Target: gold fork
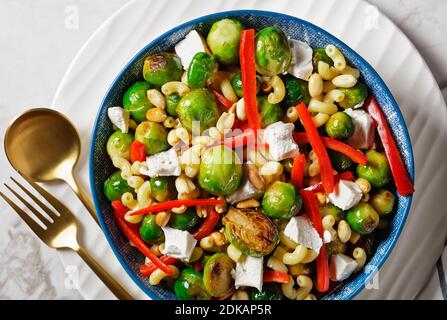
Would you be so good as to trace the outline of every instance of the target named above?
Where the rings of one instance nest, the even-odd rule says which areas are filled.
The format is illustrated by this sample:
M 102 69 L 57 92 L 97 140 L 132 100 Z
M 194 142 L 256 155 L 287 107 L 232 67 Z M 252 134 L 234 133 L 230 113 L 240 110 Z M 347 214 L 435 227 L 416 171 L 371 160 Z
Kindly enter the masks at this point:
M 87 264 L 112 292 L 118 299 L 129 300 L 133 300 L 132 296 L 91 256 L 87 252 L 79 243 L 77 239 L 77 235 L 79 227 L 76 219 L 70 210 L 63 204 L 48 192 L 25 175 L 19 172 L 24 179 L 44 198 L 51 204 L 58 213 L 57 214 L 40 200 L 24 186 L 12 177 L 10 177 L 14 183 L 28 195 L 50 218 L 46 217 L 12 188 L 5 183 L 4 185 L 28 208 L 45 228 L 40 225 L 29 215 L 4 194 L 0 191 L 0 196 L 11 206 L 24 221 L 45 244 L 52 248 L 58 249 L 67 248 L 74 250 Z

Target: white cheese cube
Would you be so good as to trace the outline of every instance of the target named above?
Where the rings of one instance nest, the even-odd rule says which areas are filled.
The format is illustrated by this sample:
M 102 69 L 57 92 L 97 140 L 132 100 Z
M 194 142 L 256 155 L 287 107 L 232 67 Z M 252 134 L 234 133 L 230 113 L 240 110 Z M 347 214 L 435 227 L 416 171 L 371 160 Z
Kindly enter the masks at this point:
M 175 258 L 184 260 L 188 262 L 192 254 L 194 248 L 197 242 L 193 235 L 188 232 L 168 227 L 163 228 L 165 237 L 165 241 L 164 248 L 162 252 L 165 255 Z
M 146 158 L 146 161 L 148 169 L 147 171 L 143 169 L 140 173 L 146 175 L 150 177 L 169 176 L 179 176 L 181 173 L 181 169 L 177 153 L 174 148 L 169 149 L 169 150 L 155 154 Z
M 312 48 L 306 43 L 301 41 L 295 40 L 290 40 L 290 45 L 292 53 L 292 57 L 290 65 L 288 69 L 288 72 L 297 78 L 302 79 L 308 81 L 313 71 L 313 66 L 312 62 L 313 52 Z
M 233 204 L 246 200 L 256 198 L 254 199 L 258 199 L 263 195 L 263 191 L 258 189 L 252 184 L 248 178 L 247 177 L 242 183 L 240 187 L 234 192 L 226 197 L 225 200 L 229 203 Z
M 373 120 L 369 114 L 363 110 L 346 109 L 345 112 L 352 118 L 355 128 L 354 134 L 346 140 L 347 143 L 356 148 L 361 149 L 367 149 L 372 146 L 373 142 L 374 142 L 375 128 Z
M 175 45 L 175 51 L 181 60 L 184 69 L 186 70 L 189 66 L 194 55 L 199 52 L 209 52 L 206 42 L 202 37 L 196 30 L 191 30 L 186 36 L 186 37 Z
M 262 290 L 263 282 L 263 257 L 256 257 L 246 256 L 242 262 L 237 262 L 235 271 L 233 275 L 235 279 L 235 285 L 236 289 L 243 286 L 253 287 L 258 289 L 260 291 Z
M 263 141 L 269 145 L 268 149 L 271 160 L 280 161 L 294 156 L 299 153 L 299 146 L 295 142 L 293 138 L 292 133 L 294 129 L 294 125 L 291 123 L 286 123 L 279 121 L 268 126 L 264 129 L 263 136 Z
M 355 183 L 351 181 L 347 180 L 340 180 L 336 186 L 333 192 L 328 195 L 328 198 L 331 203 L 343 210 L 347 210 L 353 207 L 358 204 L 362 197 L 362 192 L 359 186 Z
M 304 216 L 296 216 L 291 218 L 286 227 L 284 233 L 288 238 L 298 244 L 300 244 L 318 253 L 320 249 L 323 244 L 323 242 L 317 231 L 312 224 L 308 218 Z
M 331 280 L 336 281 L 343 281 L 347 279 L 354 272 L 357 267 L 357 262 L 353 259 L 343 254 L 336 254 L 331 256 L 330 267 L 330 276 Z
M 124 133 L 127 133 L 129 128 L 130 112 L 127 110 L 121 107 L 111 107 L 107 109 L 108 115 L 108 116 L 112 124 L 114 125 L 120 130 Z

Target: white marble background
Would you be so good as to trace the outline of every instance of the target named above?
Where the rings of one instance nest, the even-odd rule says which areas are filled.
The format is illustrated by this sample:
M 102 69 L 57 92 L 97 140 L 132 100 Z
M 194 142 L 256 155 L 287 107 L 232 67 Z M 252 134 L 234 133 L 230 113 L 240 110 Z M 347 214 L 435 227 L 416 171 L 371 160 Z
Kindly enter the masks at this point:
M 3 137 L 6 125 L 14 115 L 30 107 L 49 106 L 58 85 L 69 64 L 83 44 L 99 25 L 129 0 L 1 0 L 0 8 L 0 137 Z M 6 208 L 4 202 L 0 201 L 0 299 L 74 299 L 81 298 L 77 290 L 66 289 L 64 269 L 55 251 L 47 248 Z M 447 0 L 369 0 L 395 22 L 413 42 L 427 62 L 441 88 L 447 87 Z M 0 176 L 4 181 L 9 173 L 8 164 L 3 152 L 0 152 Z M 79 11 L 79 27 L 74 29 L 69 18 L 74 9 Z M 447 97 L 446 89 L 443 96 Z

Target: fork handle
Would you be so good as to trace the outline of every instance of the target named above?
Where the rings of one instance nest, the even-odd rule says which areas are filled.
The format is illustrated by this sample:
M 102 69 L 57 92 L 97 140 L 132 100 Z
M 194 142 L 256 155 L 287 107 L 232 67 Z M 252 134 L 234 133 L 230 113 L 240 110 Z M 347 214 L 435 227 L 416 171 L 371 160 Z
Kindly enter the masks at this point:
M 118 283 L 116 279 L 107 272 L 96 260 L 81 247 L 75 250 L 79 255 L 103 282 L 112 292 L 119 300 L 134 300 L 132 296 Z

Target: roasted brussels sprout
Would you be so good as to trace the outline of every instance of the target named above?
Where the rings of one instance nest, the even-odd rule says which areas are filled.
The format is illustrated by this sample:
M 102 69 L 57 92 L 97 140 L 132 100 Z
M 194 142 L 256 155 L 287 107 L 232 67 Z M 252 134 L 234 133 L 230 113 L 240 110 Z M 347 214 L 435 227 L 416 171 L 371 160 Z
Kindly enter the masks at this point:
M 190 207 L 183 213 L 181 214 L 171 214 L 171 215 L 169 223 L 171 227 L 176 229 L 183 230 L 188 230 L 192 228 L 196 225 L 198 221 L 198 217 L 196 213 L 194 208 Z
M 174 286 L 174 291 L 176 296 L 181 300 L 207 300 L 211 298 L 209 294 L 206 290 L 203 281 L 202 274 L 190 268 L 185 268 L 182 272 L 179 278 L 175 281 Z
M 375 187 L 380 188 L 384 186 L 389 182 L 390 178 L 390 169 L 386 155 L 383 153 L 378 152 L 374 150 L 371 150 L 366 153 L 366 156 L 369 162 L 364 166 L 359 164 L 357 167 L 357 172 L 358 176 L 367 180 Z
M 179 118 L 183 126 L 189 131 L 195 134 L 200 134 L 205 130 L 216 125 L 221 113 L 214 96 L 206 89 L 194 89 L 181 99 L 177 106 L 176 111 Z
M 164 202 L 167 198 L 169 194 L 169 184 L 168 177 L 154 177 L 150 178 L 150 183 L 151 197 L 155 198 L 156 201 L 160 202 Z
M 339 172 L 346 171 L 350 169 L 353 163 L 353 161 L 347 156 L 339 152 L 334 151 L 332 150 L 328 150 L 329 157 L 333 168 Z
M 175 93 L 175 94 L 168 95 L 166 98 L 166 108 L 167 112 L 170 116 L 177 117 L 177 113 L 176 110 L 177 106 L 181 99 L 181 97 L 179 94 Z
M 239 73 L 234 74 L 231 81 L 233 88 L 238 97 L 241 98 L 243 97 L 242 80 L 242 76 L 241 72 L 237 72 Z M 256 79 L 257 91 L 258 93 L 260 89 L 260 82 L 258 78 Z
M 218 62 L 225 65 L 229 65 L 236 64 L 239 60 L 239 48 L 241 32 L 244 28 L 243 24 L 239 21 L 235 19 L 223 19 L 213 23 L 207 37 L 207 42 L 208 46 Z
M 106 147 L 108 155 L 112 158 L 113 156 L 117 155 L 126 159 L 130 161 L 130 147 L 133 140 L 133 136 L 128 133 L 122 133 L 119 129 L 110 136 L 107 142 Z
M 337 223 L 344 218 L 344 214 L 342 210 L 334 205 L 330 203 L 329 203 L 320 207 L 320 212 L 322 216 L 323 217 L 329 215 L 333 216 L 335 220 L 336 224 Z
M 272 124 L 281 120 L 283 116 L 283 111 L 280 105 L 278 104 L 272 104 L 268 102 L 268 98 L 266 96 L 262 96 L 258 98 L 258 108 L 261 118 L 261 126 L 264 128 L 271 124 Z
M 368 89 L 366 85 L 364 83 L 358 82 L 354 87 L 350 88 L 337 88 L 344 93 L 345 97 L 339 104 L 341 107 L 345 109 L 352 108 L 366 99 L 368 95 Z
M 351 117 L 347 113 L 343 112 L 337 112 L 332 114 L 329 119 L 325 125 L 325 130 L 329 137 L 337 139 L 346 139 L 352 136 L 354 132 L 355 128 L 354 123 Z
M 288 219 L 296 215 L 301 209 L 303 204 L 300 196 L 298 192 L 292 184 L 284 182 L 279 181 L 275 181 L 272 185 L 269 186 L 264 195 L 262 201 L 262 207 L 265 214 L 270 217 L 274 219 Z
M 109 177 L 104 183 L 104 193 L 107 198 L 109 201 L 120 200 L 122 195 L 127 192 L 132 192 L 133 190 L 128 184 L 126 180 L 121 177 L 121 171 L 117 171 L 110 175 Z
M 297 105 L 302 102 L 307 105 L 310 100 L 310 95 L 308 91 L 308 82 L 304 80 L 296 78 L 290 74 L 284 77 L 284 83 L 286 90 L 286 95 L 282 103 L 286 108 Z
M 216 65 L 214 58 L 209 53 L 203 52 L 199 52 L 194 55 L 187 71 L 187 82 L 191 88 L 201 88 L 205 87 L 207 81 L 213 72 Z
M 258 257 L 266 255 L 272 252 L 278 243 L 279 239 L 277 228 L 267 216 L 259 212 L 249 209 L 238 209 L 231 207 L 223 218 L 222 221 L 225 227 L 225 234 L 230 243 L 247 255 Z
M 238 188 L 242 181 L 243 177 L 243 168 L 240 160 L 237 154 L 229 148 L 224 146 L 215 146 L 207 150 L 202 154 L 198 178 L 199 185 L 207 191 L 214 194 L 225 195 L 231 194 Z
M 372 206 L 378 213 L 381 216 L 385 216 L 391 213 L 395 204 L 395 195 L 391 192 L 387 190 L 383 189 L 381 189 L 374 193 L 369 202 Z
M 325 246 L 327 253 L 328 256 L 339 254 L 345 254 L 348 248 L 347 244 L 342 242 L 336 236 L 335 240 L 325 244 Z
M 260 74 L 267 76 L 272 76 L 284 73 L 288 68 L 291 62 L 292 54 L 287 37 L 281 29 L 275 26 L 270 26 L 260 30 L 256 36 L 255 41 L 255 54 L 257 70 Z
M 130 86 L 124 94 L 123 99 L 123 105 L 124 109 L 128 110 L 132 119 L 139 123 L 146 120 L 146 112 L 154 106 L 149 102 L 147 96 L 147 92 L 150 88 L 150 84 L 144 81 L 138 81 Z
M 349 224 L 351 229 L 362 235 L 369 234 L 374 231 L 377 226 L 379 222 L 380 218 L 378 214 L 370 204 L 366 203 L 360 203 L 346 212 L 346 219 Z
M 149 121 L 144 121 L 137 126 L 135 133 L 135 140 L 145 144 L 146 146 L 146 152 L 149 156 L 165 150 L 169 149 L 169 145 L 167 141 L 167 132 L 165 128 L 161 124 Z
M 232 289 L 234 285 L 234 280 L 231 273 L 236 264 L 231 260 L 227 254 L 223 253 L 216 253 L 207 260 L 204 269 L 203 276 L 203 280 L 206 291 L 213 297 L 223 297 L 229 294 Z
M 176 55 L 171 53 L 163 52 L 162 53 L 150 55 L 145 59 L 143 69 L 143 76 L 146 81 L 154 86 L 159 87 L 168 82 L 173 81 L 180 81 L 183 71 L 183 69 L 180 58 Z
M 319 61 L 322 61 L 332 66 L 333 65 L 333 61 L 332 60 L 326 53 L 326 52 L 325 48 L 315 48 L 313 51 L 313 60 L 312 58 L 313 66 L 314 70 L 318 70 L 318 65 Z
M 155 221 L 156 215 L 154 214 L 147 214 L 143 219 L 140 226 L 139 232 L 142 239 L 152 244 L 158 244 L 164 241 L 164 234 L 162 229 L 156 223 L 156 219 Z
M 274 283 L 265 283 L 262 288 L 262 291 L 254 290 L 256 289 L 251 290 L 250 295 L 250 300 L 282 300 L 283 298 L 283 294 L 281 289 L 279 285 Z

